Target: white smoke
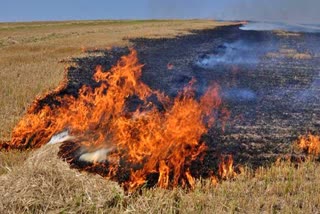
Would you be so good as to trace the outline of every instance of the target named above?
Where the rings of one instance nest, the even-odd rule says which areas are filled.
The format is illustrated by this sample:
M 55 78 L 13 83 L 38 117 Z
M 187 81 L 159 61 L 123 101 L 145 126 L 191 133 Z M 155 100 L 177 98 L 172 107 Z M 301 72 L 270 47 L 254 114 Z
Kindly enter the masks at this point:
M 88 152 L 83 154 L 79 157 L 79 160 L 87 162 L 95 163 L 98 162 L 103 162 L 107 160 L 107 155 L 114 149 L 112 148 L 103 148 L 92 152 Z
M 94 151 L 87 151 L 89 150 L 88 148 L 83 146 L 78 152 L 82 153 L 79 158 L 80 161 L 90 162 L 91 163 L 102 162 L 107 161 L 112 162 L 117 161 L 110 158 L 108 158 L 108 154 L 114 150 L 114 147 L 109 145 L 109 147 L 101 148 Z M 51 145 L 65 142 L 66 141 L 70 141 L 78 139 L 74 136 L 70 135 L 68 130 L 59 133 L 53 136 L 47 144 Z
M 212 53 L 204 55 L 198 58 L 196 65 L 200 67 L 205 69 L 209 69 L 213 68 L 217 65 L 257 65 L 260 61 L 260 57 L 264 56 L 266 52 L 267 52 L 275 48 L 273 43 L 260 43 L 250 42 L 239 40 L 232 43 L 226 43 L 222 45 L 217 48 L 213 48 Z
M 70 140 L 72 140 L 76 137 L 69 135 L 69 134 L 68 130 L 61 132 L 51 137 L 50 141 L 46 144 L 55 144 L 64 142 Z
M 224 100 L 233 101 L 247 102 L 254 101 L 257 99 L 257 95 L 256 94 L 253 90 L 249 89 L 241 88 L 233 88 L 224 90 L 223 89 L 222 96 Z
M 220 1 L 204 0 L 200 1 L 196 0 L 177 0 L 173 1 L 169 0 L 164 0 L 160 1 L 148 1 L 149 17 L 152 18 L 210 18 L 224 20 L 243 20 L 266 21 L 280 22 L 297 23 L 309 23 L 318 24 L 320 21 L 320 15 L 319 11 L 320 5 L 320 0 L 242 0 L 226 0 Z

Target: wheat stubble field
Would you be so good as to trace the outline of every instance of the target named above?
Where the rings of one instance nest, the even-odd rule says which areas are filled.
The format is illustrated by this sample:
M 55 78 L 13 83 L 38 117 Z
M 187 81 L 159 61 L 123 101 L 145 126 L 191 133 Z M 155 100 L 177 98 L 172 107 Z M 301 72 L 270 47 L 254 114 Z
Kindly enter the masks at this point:
M 260 212 L 273 213 L 320 213 L 320 206 L 320 168 L 318 162 L 308 161 L 297 166 L 288 162 L 276 163 L 269 168 L 260 168 L 254 171 L 244 166 L 243 172 L 234 179 L 223 182 L 213 187 L 208 180 L 197 181 L 195 189 L 191 191 L 178 188 L 172 190 L 154 189 L 143 189 L 138 193 L 128 195 L 115 183 L 94 175 L 83 173 L 70 169 L 68 164 L 57 158 L 58 145 L 43 147 L 37 150 L 20 152 L 18 151 L 0 152 L 0 213 L 143 213 L 256 213 Z M 129 38 L 147 37 L 160 38 L 188 34 L 189 30 L 211 28 L 218 26 L 232 24 L 202 20 L 177 21 L 155 21 L 86 21 L 23 23 L 0 23 L 0 30 L 0 134 L 0 142 L 9 141 L 11 131 L 35 97 L 49 90 L 54 89 L 63 78 L 66 64 L 61 61 L 70 57 L 79 57 L 86 54 L 83 50 L 96 48 L 101 49 L 113 46 L 121 46 L 130 45 Z

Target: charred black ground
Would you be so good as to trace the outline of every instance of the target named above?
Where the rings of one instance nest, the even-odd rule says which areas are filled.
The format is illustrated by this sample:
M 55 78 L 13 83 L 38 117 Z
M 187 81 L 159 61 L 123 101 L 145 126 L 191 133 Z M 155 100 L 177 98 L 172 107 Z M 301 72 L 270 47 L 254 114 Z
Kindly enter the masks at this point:
M 153 89 L 158 89 L 173 97 L 194 77 L 197 79 L 196 88 L 199 97 L 210 83 L 215 82 L 221 86 L 221 93 L 224 103 L 231 112 L 231 117 L 224 132 L 214 128 L 209 131 L 208 136 L 202 136 L 210 148 L 203 167 L 209 167 L 217 161 L 216 157 L 221 154 L 233 154 L 236 163 L 248 164 L 254 166 L 265 164 L 279 156 L 292 153 L 292 143 L 301 135 L 310 132 L 319 134 L 320 126 L 320 34 L 312 33 L 299 33 L 299 35 L 292 35 L 269 31 L 241 31 L 238 26 L 228 26 L 208 30 L 192 31 L 190 35 L 181 36 L 171 39 L 148 39 L 142 38 L 130 40 L 137 51 L 140 61 L 144 64 L 142 80 Z M 43 105 L 58 104 L 56 97 L 71 94 L 76 96 L 80 87 L 85 84 L 95 87 L 92 77 L 97 65 L 101 65 L 106 70 L 116 63 L 121 56 L 129 52 L 129 48 L 115 48 L 111 50 L 90 51 L 87 57 L 72 59 L 77 64 L 67 70 L 67 86 L 60 91 L 50 94 L 38 102 L 37 108 L 41 109 Z

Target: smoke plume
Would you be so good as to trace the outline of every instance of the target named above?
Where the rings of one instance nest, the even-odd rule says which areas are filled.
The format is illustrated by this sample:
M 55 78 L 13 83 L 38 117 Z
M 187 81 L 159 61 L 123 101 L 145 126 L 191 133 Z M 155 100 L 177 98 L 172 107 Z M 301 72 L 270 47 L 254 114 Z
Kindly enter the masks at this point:
M 258 0 L 260 1 L 252 0 L 237 0 L 215 1 L 204 0 L 200 2 L 193 0 L 177 0 L 175 1 L 163 0 L 161 1 L 150 1 L 148 4 L 150 16 L 153 18 L 209 18 L 227 20 L 243 20 L 266 21 L 272 21 L 294 23 L 308 23 L 312 24 L 319 23 L 320 19 L 320 13 L 317 12 L 320 7 L 320 1 L 316 0 Z

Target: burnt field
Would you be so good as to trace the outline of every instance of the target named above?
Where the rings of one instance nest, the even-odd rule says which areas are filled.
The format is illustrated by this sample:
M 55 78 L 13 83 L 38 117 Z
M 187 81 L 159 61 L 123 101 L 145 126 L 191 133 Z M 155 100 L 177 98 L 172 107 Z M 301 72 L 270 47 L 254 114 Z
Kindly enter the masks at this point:
M 297 32 L 240 30 L 239 25 L 227 26 L 223 23 L 204 21 L 167 21 L 144 23 L 101 23 L 97 25 L 69 26 L 69 22 L 56 24 L 65 27 L 65 31 L 41 24 L 41 33 L 31 36 L 38 36 L 56 30 L 65 36 L 33 42 L 27 45 L 16 36 L 18 44 L 10 44 L 2 49 L 2 92 L 2 126 L 0 130 L 0 193 L 0 209 L 2 213 L 75 212 L 86 213 L 101 212 L 178 213 L 283 212 L 317 213 L 319 209 L 319 156 L 320 150 L 319 127 L 319 52 L 319 34 Z M 19 28 L 19 32 L 25 36 L 31 29 Z M 179 31 L 182 24 L 194 30 Z M 33 58 L 31 62 L 17 55 Z M 87 37 L 88 28 L 95 30 Z M 168 38 L 168 31 L 177 30 Z M 65 80 L 61 81 L 65 65 Z M 33 92 L 27 86 L 37 87 Z M 35 98 L 36 93 L 43 94 Z M 107 48 L 111 43 L 114 48 Z
M 246 31 L 240 30 L 238 25 L 214 29 L 194 31 L 191 35 L 186 35 L 170 39 L 134 39 L 130 41 L 138 53 L 139 61 L 144 64 L 142 71 L 142 81 L 153 89 L 162 91 L 173 98 L 193 77 L 197 80 L 195 84 L 196 94 L 199 98 L 213 81 L 220 86 L 220 93 L 224 106 L 229 110 L 230 115 L 223 130 L 219 124 L 209 130 L 207 135 L 203 137 L 210 151 L 206 158 L 205 165 L 209 165 L 221 154 L 233 154 L 236 163 L 252 165 L 254 167 L 272 162 L 278 157 L 289 155 L 296 156 L 293 145 L 300 135 L 311 133 L 318 134 L 320 125 L 320 98 L 319 94 L 320 86 L 320 52 L 319 48 L 320 34 L 312 33 L 286 34 L 273 31 Z M 88 56 L 83 58 L 76 58 L 71 60 L 72 64 L 67 71 L 67 84 L 60 90 L 50 93 L 38 101 L 32 108 L 39 109 L 48 104 L 53 105 L 58 103 L 57 98 L 67 94 L 76 95 L 83 84 L 95 87 L 95 83 L 92 79 L 96 66 L 101 65 L 106 71 L 118 61 L 121 56 L 129 53 L 128 48 L 114 48 L 110 50 L 87 50 Z M 139 101 L 133 98 L 130 105 L 134 106 L 138 105 Z
M 320 35 L 303 33 L 298 36 L 282 36 L 274 32 L 242 31 L 235 27 L 226 27 L 218 30 L 198 32 L 194 35 L 180 38 L 175 40 L 164 41 L 144 40 L 136 42 L 136 47 L 142 60 L 145 64 L 144 81 L 154 87 L 174 96 L 177 88 L 179 88 L 194 76 L 198 81 L 198 92 L 201 94 L 208 84 L 214 81 L 220 85 L 222 97 L 231 114 L 230 120 L 224 132 L 219 134 L 212 130 L 209 140 L 212 150 L 221 153 L 233 154 L 237 163 L 263 164 L 264 160 L 273 160 L 277 156 L 291 153 L 293 142 L 297 140 L 298 136 L 311 132 L 318 133 L 320 125 L 320 94 L 320 61 L 319 48 Z M 289 52 L 306 53 L 311 57 L 291 57 Z M 169 62 L 175 66 L 172 70 L 166 71 L 165 65 Z M 273 55 L 269 53 L 277 53 Z

